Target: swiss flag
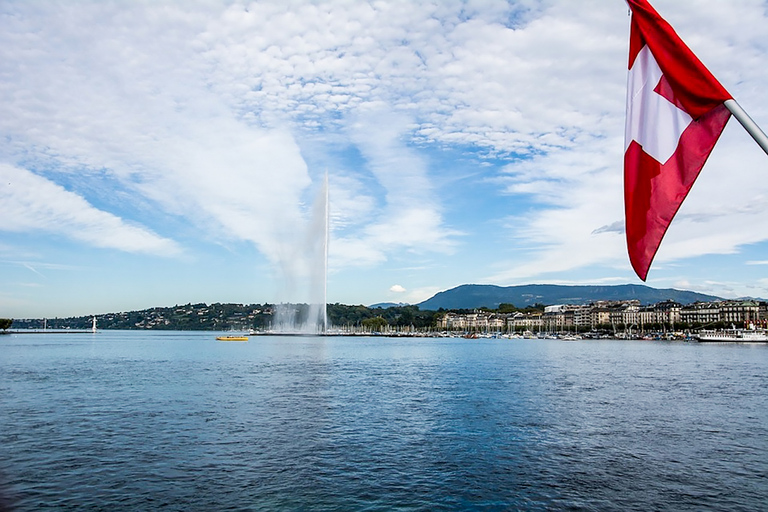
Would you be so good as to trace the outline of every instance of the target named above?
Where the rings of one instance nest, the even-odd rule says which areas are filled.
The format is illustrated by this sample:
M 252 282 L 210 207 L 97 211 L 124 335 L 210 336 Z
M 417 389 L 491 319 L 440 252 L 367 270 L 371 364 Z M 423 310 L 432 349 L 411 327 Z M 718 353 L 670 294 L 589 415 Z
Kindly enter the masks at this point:
M 683 42 L 670 26 L 646 0 L 627 0 L 632 12 L 630 38 L 624 168 L 625 219 L 627 245 L 631 263 L 638 276 L 645 281 L 649 268 L 669 225 L 686 197 L 730 117 L 730 113 L 723 103 L 732 97 Z

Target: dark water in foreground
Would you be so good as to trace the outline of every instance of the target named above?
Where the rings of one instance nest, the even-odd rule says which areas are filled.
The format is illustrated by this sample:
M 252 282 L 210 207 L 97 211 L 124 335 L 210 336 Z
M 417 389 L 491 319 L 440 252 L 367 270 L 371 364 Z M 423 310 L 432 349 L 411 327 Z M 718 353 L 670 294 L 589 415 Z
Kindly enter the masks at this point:
M 216 343 L 212 333 L 106 332 L 95 334 L 0 335 L 0 490 L 10 510 L 68 509 L 205 510 L 461 510 L 554 509 L 587 510 L 768 510 L 768 347 L 625 341 L 500 340 L 252 337 L 249 343 Z

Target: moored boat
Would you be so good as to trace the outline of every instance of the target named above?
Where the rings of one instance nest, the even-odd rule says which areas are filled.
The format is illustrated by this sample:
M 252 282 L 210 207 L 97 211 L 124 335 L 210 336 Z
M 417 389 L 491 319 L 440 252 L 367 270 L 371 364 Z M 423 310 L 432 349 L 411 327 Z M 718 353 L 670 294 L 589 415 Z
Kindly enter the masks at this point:
M 763 343 L 768 342 L 768 330 L 762 329 L 751 328 L 749 329 L 734 329 L 712 330 L 703 330 L 696 334 L 696 339 L 700 342 L 725 342 L 748 343 Z

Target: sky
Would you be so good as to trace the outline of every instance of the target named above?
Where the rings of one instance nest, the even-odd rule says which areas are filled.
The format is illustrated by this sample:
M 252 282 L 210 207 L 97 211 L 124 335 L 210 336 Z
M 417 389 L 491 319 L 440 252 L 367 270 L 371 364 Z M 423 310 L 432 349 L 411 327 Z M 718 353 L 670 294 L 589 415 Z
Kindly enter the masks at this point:
M 23 318 L 78 316 L 203 302 L 266 303 L 307 301 L 317 239 L 325 239 L 316 206 L 327 174 L 329 206 L 327 301 L 347 304 L 416 303 L 460 284 L 641 284 L 629 265 L 624 236 L 622 184 L 629 17 L 625 0 L 417 1 L 87 1 L 3 0 L 0 4 L 0 317 Z M 692 290 L 728 298 L 768 296 L 768 158 L 733 118 L 663 241 L 645 284 L 654 287 Z M 757 123 L 768 130 L 768 2 L 759 0 L 654 0 L 653 5 Z

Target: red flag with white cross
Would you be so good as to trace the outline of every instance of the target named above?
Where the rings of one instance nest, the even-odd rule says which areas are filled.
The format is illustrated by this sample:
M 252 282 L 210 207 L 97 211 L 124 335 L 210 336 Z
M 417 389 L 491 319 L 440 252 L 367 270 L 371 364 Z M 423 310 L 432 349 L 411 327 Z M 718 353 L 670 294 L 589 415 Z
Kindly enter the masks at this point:
M 630 40 L 624 168 L 625 221 L 627 245 L 631 263 L 638 276 L 644 280 L 668 227 L 694 183 L 731 115 L 724 103 L 732 97 L 683 42 L 668 23 L 644 0 L 628 0 L 632 13 Z

